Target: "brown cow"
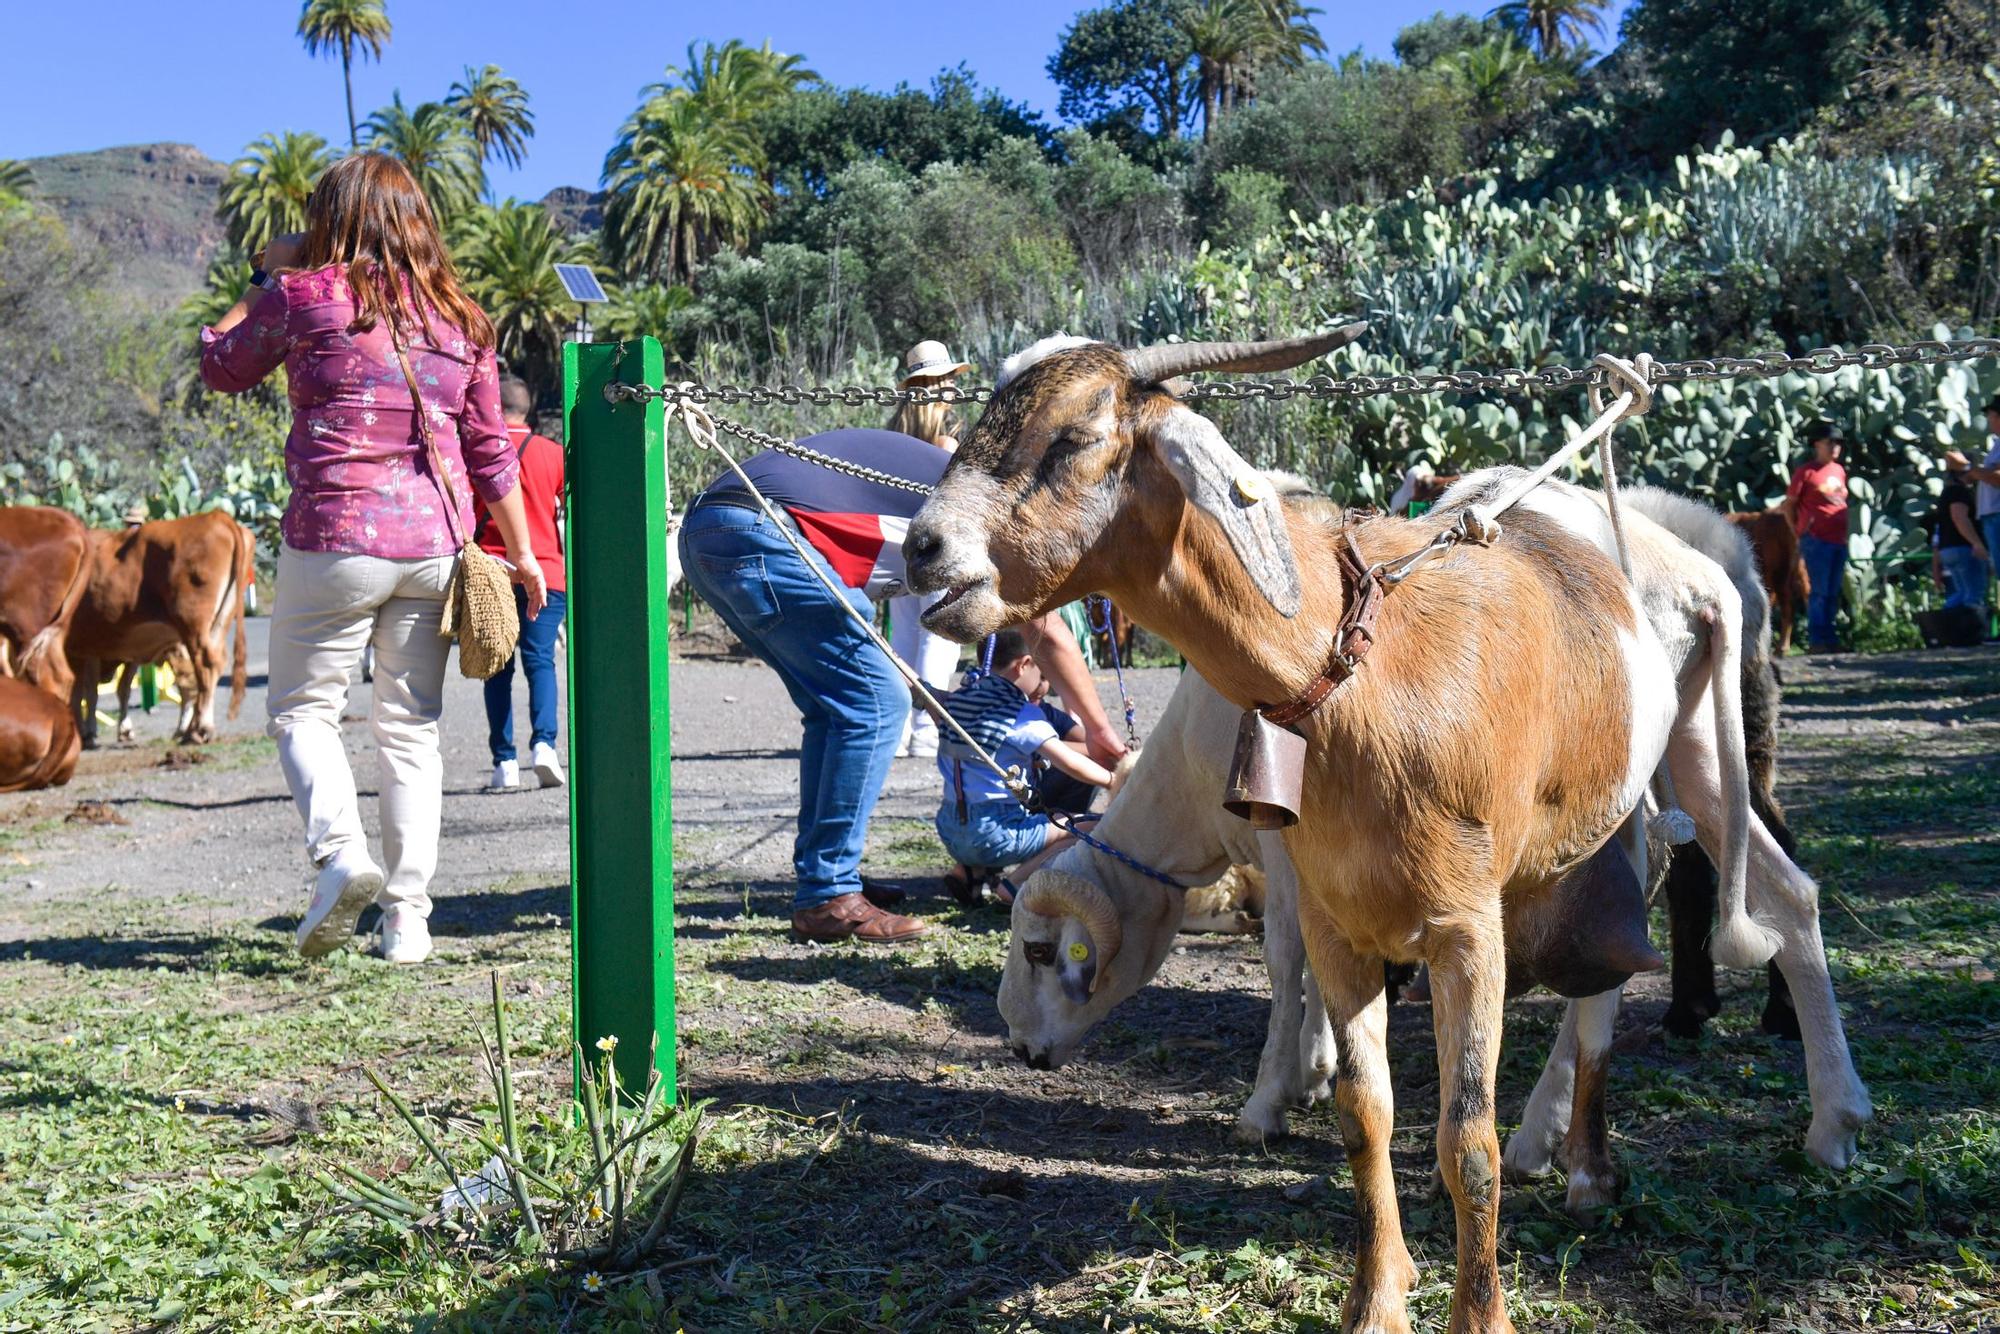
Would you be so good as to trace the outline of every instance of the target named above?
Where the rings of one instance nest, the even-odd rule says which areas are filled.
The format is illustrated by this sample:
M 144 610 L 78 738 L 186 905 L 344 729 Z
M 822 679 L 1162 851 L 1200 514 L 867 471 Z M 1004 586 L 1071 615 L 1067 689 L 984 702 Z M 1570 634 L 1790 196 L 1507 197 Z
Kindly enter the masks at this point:
M 0 793 L 68 784 L 74 772 L 80 749 L 78 730 L 61 698 L 18 679 L 0 678 Z
M 1805 606 L 1810 590 L 1810 581 L 1791 519 L 1778 508 L 1757 512 L 1728 514 L 1728 519 L 1742 529 L 1750 540 L 1761 577 L 1772 607 L 1782 655 L 1790 651 L 1793 623 L 1797 611 Z
M 64 510 L 38 506 L 0 507 L 0 660 L 6 674 L 18 676 L 62 699 L 70 696 L 72 685 L 70 666 L 60 647 L 87 587 L 89 540 L 85 525 Z
M 186 650 L 191 666 L 192 705 L 185 705 L 177 740 L 199 744 L 215 738 L 214 696 L 223 668 L 225 638 L 234 619 L 235 631 L 230 718 L 237 717 L 247 687 L 244 621 L 253 573 L 253 540 L 249 532 L 224 512 L 214 511 L 179 519 L 150 521 L 118 531 L 95 531 L 90 587 L 71 625 L 67 650 L 79 684 L 73 702 L 79 707 L 85 747 L 95 746 L 96 728 L 95 695 L 103 664 L 160 662 L 177 646 Z

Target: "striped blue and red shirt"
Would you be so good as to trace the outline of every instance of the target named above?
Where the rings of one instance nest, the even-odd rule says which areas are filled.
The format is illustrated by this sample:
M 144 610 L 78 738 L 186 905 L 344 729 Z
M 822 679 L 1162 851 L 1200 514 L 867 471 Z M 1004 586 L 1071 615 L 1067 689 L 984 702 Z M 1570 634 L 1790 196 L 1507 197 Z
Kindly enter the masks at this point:
M 743 469 L 763 494 L 792 517 L 809 543 L 823 556 L 843 582 L 876 602 L 903 593 L 908 575 L 901 544 L 926 494 L 860 478 L 768 449 L 743 461 Z M 799 440 L 804 447 L 930 488 L 936 486 L 950 459 L 949 453 L 915 437 L 882 429 L 855 428 L 831 431 Z M 697 502 L 754 505 L 736 474 L 726 472 L 710 484 Z

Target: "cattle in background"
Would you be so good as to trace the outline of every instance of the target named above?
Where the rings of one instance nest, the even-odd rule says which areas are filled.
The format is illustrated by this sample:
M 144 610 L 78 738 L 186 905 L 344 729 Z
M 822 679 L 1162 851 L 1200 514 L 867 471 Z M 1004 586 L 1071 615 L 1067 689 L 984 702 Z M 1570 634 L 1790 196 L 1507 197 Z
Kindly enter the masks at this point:
M 233 620 L 235 627 L 230 718 L 237 716 L 247 687 L 244 619 L 253 577 L 253 540 L 249 532 L 224 512 L 211 512 L 179 519 L 153 521 L 117 531 L 95 532 L 90 584 L 70 628 L 67 650 L 79 684 L 74 702 L 80 709 L 85 747 L 95 745 L 97 684 L 105 664 L 159 662 L 177 647 L 185 649 L 192 672 L 183 689 L 193 695 L 176 738 L 185 743 L 205 743 L 216 736 L 214 698 L 224 664 L 225 642 Z
M 0 678 L 0 793 L 43 788 L 68 784 L 74 772 L 81 747 L 74 719 L 61 698 L 19 679 Z
M 1753 513 L 1733 513 L 1725 516 L 1743 531 L 1750 541 L 1764 588 L 1774 614 L 1781 655 L 1790 652 L 1794 614 L 1806 604 L 1810 589 L 1810 582 L 1792 522 L 1781 510 L 1775 508 Z
M 61 646 L 87 586 L 90 544 L 87 528 L 71 514 L 48 506 L 0 506 L 0 669 L 65 700 L 72 690 L 71 669 Z

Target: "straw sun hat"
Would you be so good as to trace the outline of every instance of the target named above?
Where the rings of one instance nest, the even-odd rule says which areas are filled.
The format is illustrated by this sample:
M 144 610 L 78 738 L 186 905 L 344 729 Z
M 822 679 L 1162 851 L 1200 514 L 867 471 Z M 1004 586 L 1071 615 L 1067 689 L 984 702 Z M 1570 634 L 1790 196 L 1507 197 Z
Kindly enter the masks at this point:
M 918 343 L 905 354 L 898 387 L 907 387 L 915 382 L 939 380 L 971 370 L 971 363 L 954 360 L 945 345 L 940 341 L 927 340 Z

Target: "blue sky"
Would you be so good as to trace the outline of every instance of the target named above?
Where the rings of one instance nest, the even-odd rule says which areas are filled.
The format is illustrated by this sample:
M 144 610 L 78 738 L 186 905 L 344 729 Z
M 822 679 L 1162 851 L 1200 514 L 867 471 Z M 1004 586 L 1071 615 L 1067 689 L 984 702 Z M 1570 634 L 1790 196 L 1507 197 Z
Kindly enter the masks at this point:
M 594 185 L 604 153 L 641 87 L 681 60 L 690 40 L 742 39 L 804 54 L 821 74 L 837 84 L 888 88 L 903 80 L 923 86 L 939 69 L 965 62 L 986 82 L 1053 115 L 1057 96 L 1043 69 L 1060 33 L 1086 5 L 1076 0 L 1012 0 L 1008 3 L 863 5 L 787 0 L 735 0 L 707 5 L 551 0 L 388 0 L 395 34 L 384 61 L 356 67 L 356 111 L 363 118 L 399 89 L 408 103 L 441 97 L 466 64 L 498 63 L 526 87 L 537 115 L 537 134 L 522 170 L 493 174 L 496 191 L 535 199 L 557 184 Z M 22 158 L 133 143 L 186 142 L 225 162 L 266 131 L 307 129 L 344 143 L 346 128 L 338 61 L 308 59 L 294 35 L 298 7 L 287 0 L 104 0 L 76 11 L 56 4 L 9 5 L 0 50 L 0 157 Z M 1357 48 L 1386 57 L 1397 29 L 1440 8 L 1474 13 L 1487 7 L 1422 0 L 1323 0 L 1319 27 L 1335 52 Z

